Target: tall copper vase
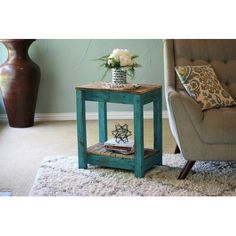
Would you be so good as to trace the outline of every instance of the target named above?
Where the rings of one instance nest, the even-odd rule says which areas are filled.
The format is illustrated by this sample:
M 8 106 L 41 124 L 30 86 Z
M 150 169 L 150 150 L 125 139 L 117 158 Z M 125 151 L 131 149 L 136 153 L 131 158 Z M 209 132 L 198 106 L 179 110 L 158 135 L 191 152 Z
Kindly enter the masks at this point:
M 36 41 L 32 39 L 20 39 L 16 40 L 0 40 L 6 47 L 8 51 L 8 58 L 5 63 L 0 66 L 0 87 L 2 94 L 4 103 L 8 118 L 9 124 L 12 127 L 30 127 L 34 125 L 34 116 L 37 98 L 38 90 L 40 79 L 40 68 L 30 58 L 28 54 L 28 50 L 33 41 Z

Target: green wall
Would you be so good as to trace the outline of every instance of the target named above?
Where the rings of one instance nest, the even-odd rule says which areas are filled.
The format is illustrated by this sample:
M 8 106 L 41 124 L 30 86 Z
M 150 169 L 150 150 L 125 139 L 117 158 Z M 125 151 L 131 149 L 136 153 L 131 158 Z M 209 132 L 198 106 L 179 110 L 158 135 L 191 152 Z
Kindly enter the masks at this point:
M 162 40 L 155 39 L 109 40 L 92 40 L 80 39 L 74 40 L 62 39 L 40 39 L 33 43 L 29 51 L 31 58 L 40 66 L 42 75 L 39 90 L 36 112 L 41 113 L 60 113 L 75 112 L 75 91 L 74 87 L 79 84 L 90 83 L 90 82 L 99 81 L 105 69 L 99 67 L 99 62 L 92 60 L 103 55 L 108 54 L 115 48 L 127 48 L 131 53 L 140 55 L 137 61 L 143 66 L 136 70 L 136 83 L 159 83 L 164 84 L 163 79 L 163 51 Z M 0 43 L 0 65 L 7 59 L 7 52 L 4 46 Z M 130 110 L 129 106 L 113 104 L 109 106 L 109 110 Z M 87 106 L 87 111 L 96 111 L 98 106 L 90 101 Z M 5 113 L 2 97 L 0 99 L 0 113 Z M 111 80 L 111 73 L 108 73 L 105 81 Z M 163 96 L 163 109 L 166 109 Z M 151 108 L 148 105 L 146 109 Z

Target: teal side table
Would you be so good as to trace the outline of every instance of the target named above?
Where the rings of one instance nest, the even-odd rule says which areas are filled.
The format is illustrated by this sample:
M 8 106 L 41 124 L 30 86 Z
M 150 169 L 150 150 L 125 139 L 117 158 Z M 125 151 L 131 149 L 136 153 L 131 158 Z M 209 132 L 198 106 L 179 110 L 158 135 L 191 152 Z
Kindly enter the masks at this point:
M 145 172 L 155 165 L 162 165 L 162 90 L 161 85 L 157 84 L 153 85 L 143 84 L 138 88 L 133 90 L 127 89 L 123 89 L 105 88 L 102 82 L 83 85 L 76 87 L 77 125 L 78 149 L 78 156 L 79 168 L 83 168 L 86 169 L 88 164 L 98 165 L 106 167 L 125 169 L 134 171 L 136 177 L 144 177 Z M 134 155 L 125 155 L 112 153 L 107 151 L 103 148 L 103 144 L 107 139 L 107 103 L 111 103 L 132 104 L 134 112 L 134 131 L 135 153 Z M 93 101 L 98 102 L 99 120 L 99 143 L 87 148 L 86 123 L 86 109 L 85 102 L 87 101 Z M 153 118 L 154 138 L 153 149 L 148 149 L 144 148 L 144 128 L 143 105 L 153 102 Z

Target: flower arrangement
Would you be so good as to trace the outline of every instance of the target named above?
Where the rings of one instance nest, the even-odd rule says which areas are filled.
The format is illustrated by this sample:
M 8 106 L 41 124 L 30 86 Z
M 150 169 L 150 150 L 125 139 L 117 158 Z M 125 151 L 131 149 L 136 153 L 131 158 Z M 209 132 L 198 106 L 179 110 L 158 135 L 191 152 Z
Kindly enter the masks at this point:
M 101 67 L 105 67 L 107 69 L 106 70 L 102 78 L 103 80 L 110 69 L 120 69 L 126 71 L 127 71 L 127 75 L 132 79 L 136 78 L 135 77 L 135 68 L 141 66 L 134 60 L 139 56 L 137 55 L 133 55 L 126 49 L 114 49 L 112 53 L 110 55 L 106 55 L 99 58 L 96 60 L 102 61 Z

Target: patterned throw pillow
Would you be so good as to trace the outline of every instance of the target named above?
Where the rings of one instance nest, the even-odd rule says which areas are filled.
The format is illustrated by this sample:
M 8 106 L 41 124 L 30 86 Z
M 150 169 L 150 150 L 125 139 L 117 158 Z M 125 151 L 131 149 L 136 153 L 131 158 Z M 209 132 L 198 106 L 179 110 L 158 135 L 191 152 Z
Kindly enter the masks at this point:
M 181 82 L 190 96 L 194 98 L 200 105 L 203 110 L 214 108 L 225 107 L 229 106 L 236 105 L 236 103 L 229 93 L 223 89 L 216 75 L 212 66 L 210 65 L 205 65 L 203 66 L 177 66 L 175 69 L 178 76 Z

